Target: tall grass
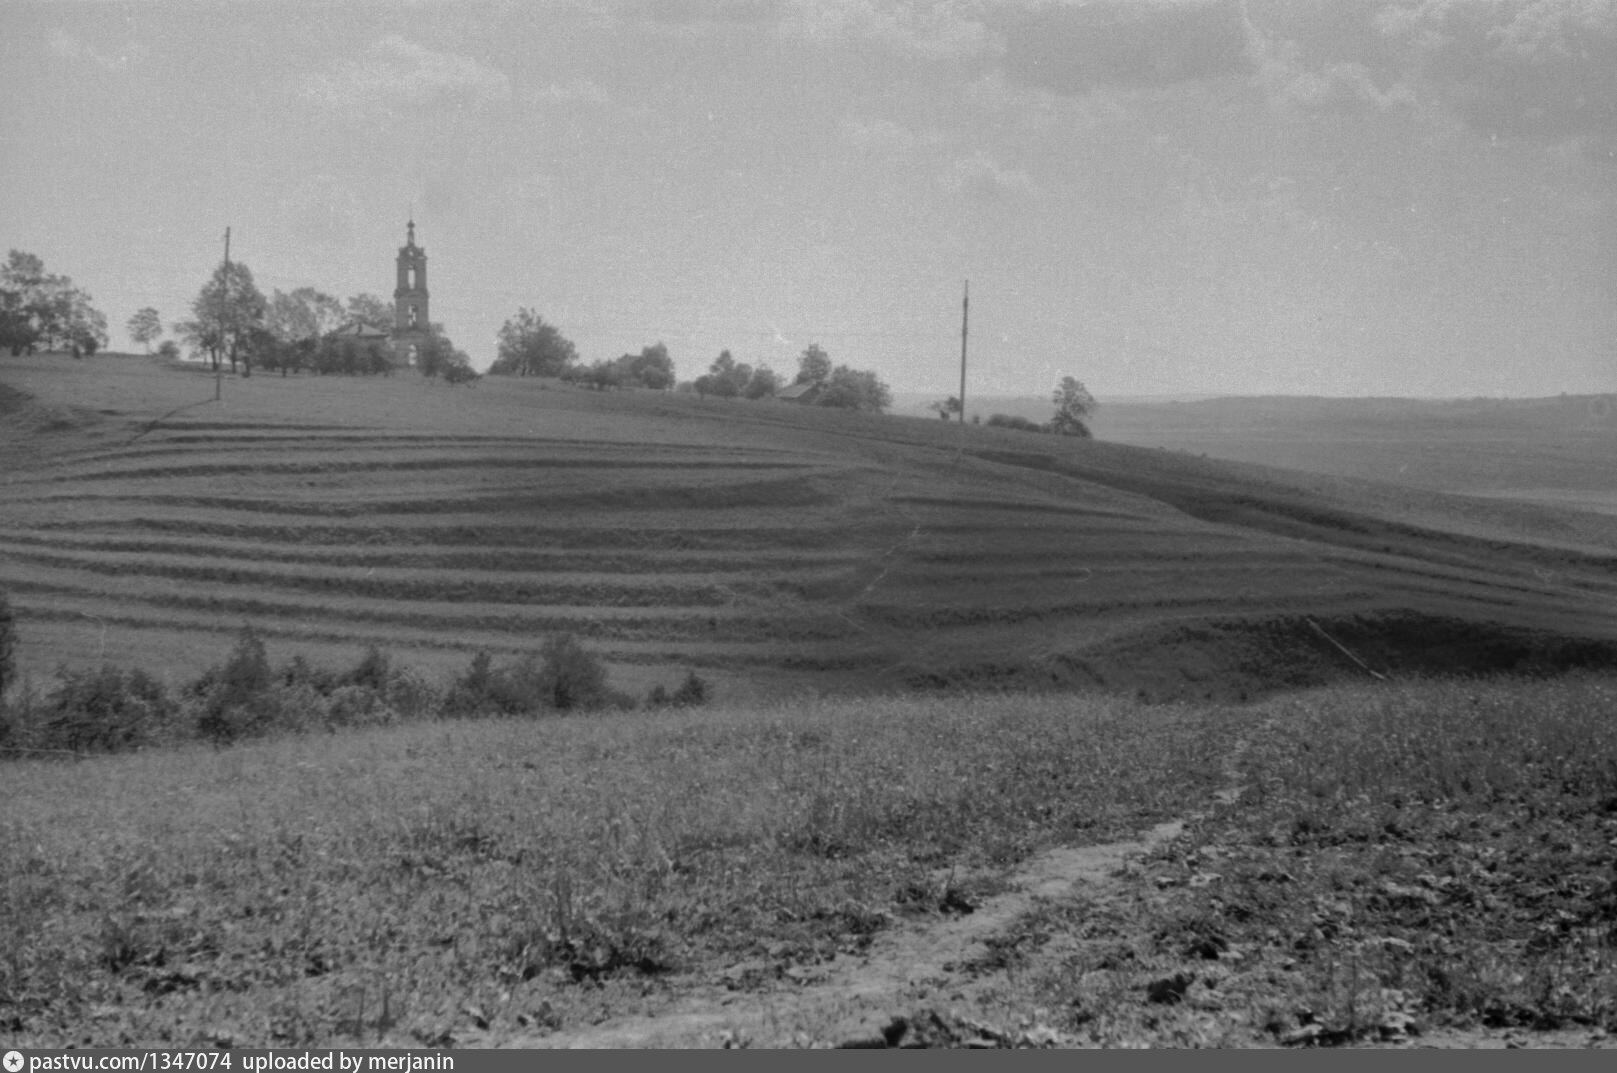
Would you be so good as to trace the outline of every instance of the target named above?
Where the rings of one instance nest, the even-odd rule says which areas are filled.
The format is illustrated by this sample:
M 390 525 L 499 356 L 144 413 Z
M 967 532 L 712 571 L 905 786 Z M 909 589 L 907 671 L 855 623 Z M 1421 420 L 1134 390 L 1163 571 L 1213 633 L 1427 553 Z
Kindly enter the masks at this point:
M 1321 690 L 1271 702 L 1259 710 L 1266 721 L 1238 756 L 1241 798 L 1192 828 L 1152 864 L 1153 881 L 1165 890 L 1160 907 L 1110 933 L 1115 945 L 1102 955 L 1116 963 L 1118 944 L 1145 978 L 1195 981 L 1185 1000 L 1180 1031 L 1200 1007 L 1234 1011 L 1244 1023 L 1288 1042 L 1325 1043 L 1404 1038 L 1408 1030 L 1436 1026 L 1617 1030 L 1617 677 L 1577 674 L 1562 679 L 1416 682 Z M 1099 999 L 1116 974 L 1094 972 L 1103 956 L 1076 957 L 1050 984 L 1043 1001 L 1085 1014 L 1071 1025 L 1105 1040 L 1141 1030 L 1142 1018 Z
M 10 765 L 0 831 L 0 1021 L 15 1024 L 18 1041 L 204 1043 L 221 1034 L 241 1043 L 288 1045 L 346 1039 L 437 1040 L 468 1003 L 503 1023 L 543 1001 L 572 1017 L 594 986 L 620 986 L 775 949 L 806 960 L 860 948 L 919 887 L 942 895 L 949 870 L 1008 863 L 1052 842 L 1111 837 L 1172 813 L 1219 778 L 1214 757 L 1232 728 L 1224 716 L 1069 697 L 806 703 L 768 711 L 707 711 L 422 725 L 262 743 L 218 753 L 200 748 L 82 762 Z

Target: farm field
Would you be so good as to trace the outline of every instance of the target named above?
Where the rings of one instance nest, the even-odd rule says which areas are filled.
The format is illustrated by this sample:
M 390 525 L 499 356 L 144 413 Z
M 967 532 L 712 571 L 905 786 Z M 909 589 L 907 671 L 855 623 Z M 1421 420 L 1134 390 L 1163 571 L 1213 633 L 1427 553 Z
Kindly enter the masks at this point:
M 1095 695 L 862 698 L 647 713 L 427 722 L 212 748 L 198 744 L 81 761 L 8 761 L 0 826 L 0 1025 L 14 1046 L 329 1047 L 1277 1046 L 1612 1046 L 1617 1015 L 1609 841 L 1617 834 L 1617 677 L 1530 681 L 1354 683 L 1241 705 L 1152 705 Z
M 1340 477 L 1399 483 L 1421 488 L 1617 515 L 1617 397 L 1607 395 L 1514 399 L 1429 400 L 1407 399 L 1227 398 L 1180 402 L 1130 402 L 1102 406 L 1095 424 L 1097 435 L 1117 442 L 1161 447 L 1245 462 L 1302 469 Z
M 695 668 L 718 695 L 710 708 L 398 723 L 213 747 L 190 741 L 119 756 L 7 760 L 0 820 L 0 1025 L 19 1046 L 1003 1046 L 1609 1045 L 1617 1026 L 1609 858 L 1617 796 L 1612 710 L 1617 647 L 1617 516 L 1126 445 L 670 395 L 584 392 L 529 380 L 454 389 L 413 378 L 228 380 L 217 404 L 209 377 L 140 360 L 41 357 L 0 364 L 0 583 L 17 611 L 23 672 L 41 681 L 57 664 L 140 666 L 176 684 L 219 662 L 243 622 L 266 636 L 273 655 L 347 665 L 373 644 L 411 666 L 458 673 L 478 649 L 513 657 L 566 630 L 607 661 L 614 685 L 637 694 Z
M 569 630 L 600 655 L 631 693 L 693 667 L 730 698 L 984 686 L 1098 686 L 1150 698 L 1234 699 L 1373 674 L 1561 667 L 1608 662 L 1617 631 L 1617 516 L 1213 460 L 1171 451 L 757 403 L 643 393 L 591 393 L 537 381 L 488 380 L 463 390 L 404 376 L 381 380 L 258 377 L 226 381 L 223 402 L 212 402 L 212 377 L 139 359 L 35 357 L 0 365 L 0 581 L 18 611 L 22 670 L 40 677 L 59 663 L 131 662 L 184 678 L 215 662 L 243 622 L 260 629 L 273 653 L 350 660 L 371 644 L 428 669 L 457 670 L 479 649 L 503 656 L 531 650 L 545 634 Z

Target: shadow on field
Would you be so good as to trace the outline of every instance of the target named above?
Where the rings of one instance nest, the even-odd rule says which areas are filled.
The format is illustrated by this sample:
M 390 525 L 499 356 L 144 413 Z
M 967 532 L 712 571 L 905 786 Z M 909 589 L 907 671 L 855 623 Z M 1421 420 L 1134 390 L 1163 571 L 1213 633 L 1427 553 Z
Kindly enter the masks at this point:
M 1254 619 L 1226 618 L 1157 627 L 1074 653 L 1025 660 L 971 663 L 910 674 L 907 684 L 921 690 L 954 690 L 974 688 L 1056 690 L 1096 686 L 1152 702 L 1192 700 L 1245 701 L 1289 691 L 1358 680 L 1419 677 L 1548 676 L 1572 670 L 1617 669 L 1617 642 L 1408 611 L 1390 611 L 1324 618 L 1296 615 Z

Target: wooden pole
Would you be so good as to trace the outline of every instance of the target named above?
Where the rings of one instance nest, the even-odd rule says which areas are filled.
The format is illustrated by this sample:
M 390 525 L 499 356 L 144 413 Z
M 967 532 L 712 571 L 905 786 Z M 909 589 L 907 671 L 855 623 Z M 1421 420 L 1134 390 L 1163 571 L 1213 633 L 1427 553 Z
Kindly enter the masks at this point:
M 966 420 L 966 374 L 967 352 L 967 338 L 969 318 L 969 279 L 965 283 L 962 308 L 961 361 L 959 402 L 960 406 L 960 421 L 963 425 Z

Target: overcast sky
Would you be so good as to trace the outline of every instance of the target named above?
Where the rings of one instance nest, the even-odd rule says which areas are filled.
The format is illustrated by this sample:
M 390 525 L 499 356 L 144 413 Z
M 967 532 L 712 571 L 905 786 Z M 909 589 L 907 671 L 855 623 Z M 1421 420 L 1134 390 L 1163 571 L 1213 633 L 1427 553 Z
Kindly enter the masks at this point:
M 1101 396 L 1179 392 L 1357 395 L 1536 395 L 1617 390 L 1617 0 L 960 0 L 651 0 L 373 5 L 256 3 L 28 4 L 0 2 L 0 247 L 27 249 L 92 293 L 123 347 L 127 317 L 146 304 L 177 321 L 220 257 L 224 228 L 261 287 L 392 295 L 395 257 L 411 207 L 428 256 L 432 314 L 480 367 L 493 359 L 498 326 L 523 305 L 557 325 L 590 361 L 665 340 L 684 379 L 701 373 L 721 348 L 790 373 L 809 342 L 905 391 L 952 393 L 958 372 L 961 282 L 971 279 L 972 392 L 1041 394 L 1070 374 Z

